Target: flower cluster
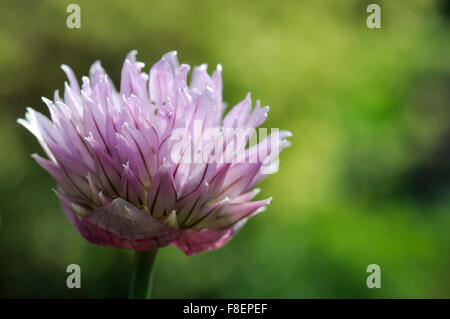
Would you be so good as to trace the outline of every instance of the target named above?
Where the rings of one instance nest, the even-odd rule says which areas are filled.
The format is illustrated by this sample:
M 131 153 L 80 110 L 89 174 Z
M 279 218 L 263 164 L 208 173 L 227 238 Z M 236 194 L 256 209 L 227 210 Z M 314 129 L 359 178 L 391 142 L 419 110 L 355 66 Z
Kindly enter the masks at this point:
M 252 201 L 258 192 L 254 187 L 266 174 L 281 149 L 288 145 L 289 131 L 277 131 L 275 147 L 269 142 L 270 135 L 258 144 L 249 147 L 245 142 L 236 146 L 219 134 L 214 137 L 214 149 L 208 148 L 208 154 L 222 150 L 231 149 L 242 158 L 257 159 L 250 161 L 188 161 L 183 158 L 187 147 L 195 153 L 206 153 L 202 137 L 198 138 L 194 132 L 199 126 L 201 132 L 214 127 L 224 131 L 228 128 L 241 129 L 254 129 L 262 124 L 267 117 L 268 107 L 260 107 L 258 102 L 254 109 L 249 95 L 224 115 L 224 104 L 222 100 L 222 82 L 220 64 L 210 77 L 204 65 L 194 68 L 189 86 L 186 79 L 190 68 L 187 64 L 179 64 L 175 52 L 169 52 L 146 73 L 141 71 L 145 64 L 136 61 L 136 51 L 128 54 L 122 69 L 120 90 L 116 89 L 99 62 L 93 63 L 88 77 L 83 77 L 81 87 L 69 66 L 61 66 L 68 78 L 62 98 L 56 90 L 53 100 L 42 98 L 49 110 L 51 119 L 28 107 L 26 118 L 17 120 L 35 135 L 49 159 L 33 154 L 34 159 L 56 180 L 58 186 L 55 191 L 68 218 L 85 239 L 92 243 L 137 250 L 146 250 L 173 244 L 189 255 L 205 250 L 215 249 L 228 242 L 250 217 L 263 210 L 271 199 Z M 181 144 L 172 134 L 181 130 L 185 143 Z M 171 154 L 176 148 L 178 156 Z

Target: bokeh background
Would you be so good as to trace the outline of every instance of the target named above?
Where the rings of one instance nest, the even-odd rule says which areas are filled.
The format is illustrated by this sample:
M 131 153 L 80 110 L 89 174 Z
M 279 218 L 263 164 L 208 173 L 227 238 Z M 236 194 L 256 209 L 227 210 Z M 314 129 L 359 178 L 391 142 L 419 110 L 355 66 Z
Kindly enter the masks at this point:
M 68 63 L 80 77 L 88 73 L 90 64 L 99 59 L 118 86 L 122 64 L 128 50 L 137 49 L 139 59 L 149 67 L 167 51 L 176 49 L 182 62 L 198 65 L 206 61 L 212 70 L 218 62 L 224 66 L 224 98 L 231 106 L 244 98 L 247 92 L 271 106 L 267 126 L 293 131 L 292 146 L 282 153 L 280 172 L 263 181 L 261 197 L 274 196 L 272 203 L 264 213 L 250 220 L 245 228 L 224 248 L 190 257 L 172 247 L 162 249 L 158 255 L 154 296 L 158 298 L 241 298 L 363 298 L 450 297 L 450 46 L 450 6 L 448 1 L 300 1 L 74 1 L 49 0 L 33 1 L 1 0 L 0 9 L 0 298 L 126 298 L 132 269 L 133 256 L 131 251 L 93 246 L 84 241 L 66 219 L 51 188 L 55 182 L 30 157 L 31 152 L 43 153 L 33 136 L 16 123 L 16 118 L 23 117 L 26 105 L 48 114 L 40 96 L 51 97 L 54 89 L 62 89 L 65 76 L 58 66 Z M 66 284 L 66 265 L 78 263 L 82 270 L 81 289 L 67 289 Z M 366 7 L 371 2 L 381 5 L 381 29 L 368 29 Z M 81 29 L 68 29 L 66 8 L 71 2 L 81 5 Z M 381 289 L 368 289 L 366 267 L 373 262 L 381 266 Z

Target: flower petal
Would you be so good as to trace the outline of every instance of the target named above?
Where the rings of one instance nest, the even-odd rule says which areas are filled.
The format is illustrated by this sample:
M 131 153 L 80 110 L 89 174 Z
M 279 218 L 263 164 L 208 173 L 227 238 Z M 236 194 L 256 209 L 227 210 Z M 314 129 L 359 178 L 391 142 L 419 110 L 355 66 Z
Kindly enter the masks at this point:
M 206 229 L 198 230 L 189 229 L 182 231 L 179 239 L 172 244 L 178 248 L 183 250 L 185 254 L 189 256 L 206 250 L 213 250 L 217 249 L 221 247 L 231 240 L 242 227 L 245 224 L 246 220 L 242 220 L 242 221 L 236 224 L 229 228 L 212 230 Z
M 169 169 L 163 167 L 158 171 L 153 179 L 149 190 L 147 206 L 151 215 L 158 218 L 164 216 L 168 216 L 171 212 L 175 204 L 176 198 L 176 192 L 173 179 L 173 176 Z

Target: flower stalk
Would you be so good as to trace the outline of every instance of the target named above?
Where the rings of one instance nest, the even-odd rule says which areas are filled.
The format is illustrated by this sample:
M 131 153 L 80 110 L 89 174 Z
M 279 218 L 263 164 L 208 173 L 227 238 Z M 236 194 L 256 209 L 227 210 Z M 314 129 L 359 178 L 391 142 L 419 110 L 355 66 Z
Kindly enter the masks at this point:
M 139 251 L 135 251 L 135 266 L 131 282 L 129 294 L 129 299 L 150 299 L 152 290 L 154 273 L 154 266 L 157 253 L 158 249 L 151 249 L 153 250 Z

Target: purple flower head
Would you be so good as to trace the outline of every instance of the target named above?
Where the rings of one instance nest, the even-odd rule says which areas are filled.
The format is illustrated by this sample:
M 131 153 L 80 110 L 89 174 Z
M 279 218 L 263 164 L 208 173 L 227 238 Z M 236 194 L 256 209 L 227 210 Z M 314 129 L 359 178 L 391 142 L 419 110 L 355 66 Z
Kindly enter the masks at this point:
M 269 107 L 260 107 L 258 101 L 254 109 L 249 95 L 223 116 L 221 66 L 209 76 L 205 65 L 194 68 L 189 87 L 186 80 L 190 67 L 177 61 L 176 52 L 169 52 L 146 73 L 142 72 L 143 63 L 136 61 L 136 51 L 132 51 L 127 57 L 123 66 L 119 92 L 98 61 L 93 64 L 88 77 L 83 77 L 81 87 L 71 69 L 65 65 L 61 66 L 68 78 L 62 98 L 56 90 L 53 101 L 43 98 L 50 112 L 51 119 L 28 107 L 26 118 L 17 121 L 35 135 L 49 159 L 33 154 L 34 159 L 56 180 L 58 186 L 55 191 L 68 218 L 85 239 L 92 243 L 137 250 L 147 250 L 172 244 L 181 249 L 188 255 L 221 247 L 233 237 L 249 218 L 264 209 L 271 199 L 252 201 L 258 192 L 254 187 L 264 176 L 277 170 L 278 152 L 288 144 L 289 131 L 276 131 L 256 143 L 252 143 L 255 129 L 265 121 Z

